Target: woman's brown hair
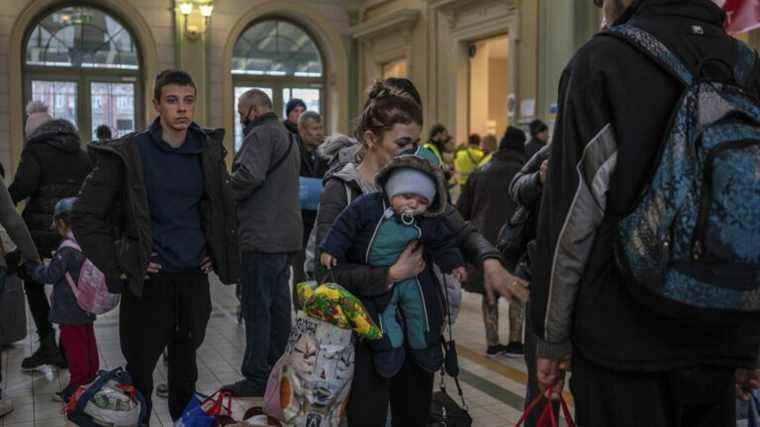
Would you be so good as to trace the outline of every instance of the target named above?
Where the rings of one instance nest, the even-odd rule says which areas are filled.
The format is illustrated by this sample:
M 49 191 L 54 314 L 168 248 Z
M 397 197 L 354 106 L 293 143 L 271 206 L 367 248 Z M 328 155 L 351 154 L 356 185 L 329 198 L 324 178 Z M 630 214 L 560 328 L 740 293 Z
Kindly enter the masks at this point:
M 366 147 L 364 136 L 365 132 L 370 131 L 380 140 L 383 136 L 384 132 L 390 129 L 396 124 L 409 124 L 414 123 L 423 126 L 423 117 L 420 96 L 413 84 L 408 79 L 390 78 L 383 81 L 378 81 L 370 88 L 364 108 L 357 120 L 355 135 Z

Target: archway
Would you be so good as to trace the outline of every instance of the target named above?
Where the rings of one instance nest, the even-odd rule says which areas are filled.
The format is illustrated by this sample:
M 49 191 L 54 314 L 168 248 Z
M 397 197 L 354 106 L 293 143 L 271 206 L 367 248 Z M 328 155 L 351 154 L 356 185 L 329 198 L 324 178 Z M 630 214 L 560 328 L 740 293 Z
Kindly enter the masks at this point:
M 31 90 L 30 83 L 25 79 L 27 43 L 36 25 L 54 12 L 69 7 L 82 7 L 101 11 L 112 18 L 115 23 L 129 23 L 131 37 L 139 54 L 137 57 L 139 77 L 135 77 L 135 95 L 137 95 L 134 121 L 136 125 L 147 123 L 152 115 L 149 93 L 150 77 L 157 73 L 157 59 L 156 42 L 149 27 L 140 13 L 129 3 L 117 0 L 100 0 L 96 7 L 90 2 L 79 2 L 59 0 L 38 0 L 30 3 L 18 16 L 13 26 L 9 45 L 9 104 L 13 106 L 10 110 L 10 154 L 11 164 L 9 168 L 10 173 L 14 173 L 23 146 L 24 106 L 27 89 Z M 95 88 L 100 93 L 108 94 L 110 89 L 112 94 L 116 87 L 112 85 L 103 85 Z M 89 139 L 90 129 L 82 129 L 81 133 Z
M 223 60 L 225 71 L 223 86 L 223 113 L 225 129 L 234 129 L 236 110 L 234 103 L 234 77 L 231 72 L 234 48 L 244 31 L 254 23 L 269 19 L 283 19 L 297 25 L 314 40 L 320 51 L 324 67 L 323 72 L 324 86 L 320 104 L 324 111 L 325 123 L 328 133 L 339 132 L 347 132 L 349 127 L 348 104 L 349 97 L 348 60 L 342 37 L 331 25 L 325 21 L 318 9 L 304 4 L 286 0 L 274 0 L 252 7 L 237 22 L 229 33 L 224 51 Z M 234 152 L 234 135 L 228 131 L 226 142 L 228 151 Z

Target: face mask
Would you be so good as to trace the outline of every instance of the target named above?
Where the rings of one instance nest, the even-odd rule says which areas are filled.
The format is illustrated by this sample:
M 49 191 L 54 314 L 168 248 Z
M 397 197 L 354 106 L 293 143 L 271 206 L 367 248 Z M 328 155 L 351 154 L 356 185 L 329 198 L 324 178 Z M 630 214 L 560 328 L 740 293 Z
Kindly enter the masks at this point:
M 246 136 L 250 133 L 251 129 L 250 124 L 254 121 L 249 118 L 251 114 L 253 107 L 254 106 L 250 106 L 248 112 L 243 120 L 241 120 L 241 124 L 243 128 L 243 135 Z

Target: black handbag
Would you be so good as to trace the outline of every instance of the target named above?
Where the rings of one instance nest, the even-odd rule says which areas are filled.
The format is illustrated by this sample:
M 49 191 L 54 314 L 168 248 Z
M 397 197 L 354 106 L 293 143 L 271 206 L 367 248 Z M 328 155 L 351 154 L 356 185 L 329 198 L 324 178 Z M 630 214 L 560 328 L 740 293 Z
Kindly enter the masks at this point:
M 431 406 L 430 423 L 430 427 L 471 427 L 473 421 L 468 411 L 468 408 L 459 379 L 459 368 L 456 344 L 453 338 L 453 323 L 448 309 L 449 303 L 448 288 L 444 282 L 444 290 L 446 306 L 446 316 L 448 320 L 448 330 L 449 338 L 448 343 L 444 338 L 443 343 L 445 354 L 445 363 L 441 370 L 440 388 L 433 396 L 433 400 Z M 460 407 L 458 403 L 447 393 L 445 383 L 445 377 L 447 374 L 454 379 L 462 406 Z
M 509 271 L 513 271 L 519 262 L 520 258 L 526 253 L 528 242 L 533 239 L 531 235 L 535 227 L 532 212 L 527 208 L 520 206 L 501 228 L 497 238 L 497 248 L 501 253 Z

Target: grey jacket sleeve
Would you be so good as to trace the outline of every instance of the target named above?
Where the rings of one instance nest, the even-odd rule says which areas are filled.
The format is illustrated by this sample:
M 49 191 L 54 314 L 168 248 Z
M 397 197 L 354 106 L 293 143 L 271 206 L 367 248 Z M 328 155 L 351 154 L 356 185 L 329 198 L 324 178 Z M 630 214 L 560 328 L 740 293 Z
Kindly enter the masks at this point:
M 604 81 L 599 73 L 565 71 L 560 87 L 560 110 L 551 151 L 551 160 L 538 218 L 537 255 L 533 266 L 533 280 L 530 287 L 531 313 L 534 333 L 537 337 L 537 354 L 556 361 L 570 354 L 572 346 L 571 337 L 573 314 L 576 300 L 599 227 L 607 211 L 607 194 L 617 164 L 618 146 L 607 102 Z M 573 81 L 578 74 L 584 76 L 582 82 Z M 599 94 L 589 98 L 588 93 Z
M 543 190 L 543 184 L 541 183 L 539 173 L 540 167 L 544 160 L 548 159 L 551 146 L 547 145 L 534 155 L 515 176 L 510 184 L 509 191 L 510 197 L 517 203 L 527 208 L 532 210 L 537 207 L 540 201 Z
M 232 168 L 231 182 L 231 186 L 234 198 L 238 201 L 243 201 L 249 198 L 265 181 L 268 168 L 271 163 L 273 151 L 273 145 L 272 141 L 264 141 L 257 132 L 252 132 L 246 139 L 234 161 Z
M 26 260 L 35 261 L 39 261 L 40 257 L 29 231 L 25 223 L 16 210 L 13 202 L 7 188 L 4 184 L 0 183 L 0 223 L 6 230 L 13 241 L 18 247 L 21 253 Z

